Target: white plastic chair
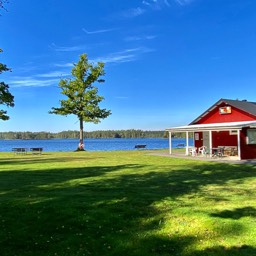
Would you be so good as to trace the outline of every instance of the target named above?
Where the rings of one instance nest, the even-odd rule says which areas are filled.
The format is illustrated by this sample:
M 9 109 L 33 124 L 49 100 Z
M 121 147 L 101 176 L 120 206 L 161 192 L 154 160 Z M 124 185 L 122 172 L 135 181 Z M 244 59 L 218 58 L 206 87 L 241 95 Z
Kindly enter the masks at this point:
M 189 152 L 190 152 L 191 156 L 196 156 L 197 154 L 197 149 L 198 148 L 194 147 L 192 148 L 191 148 Z
M 203 146 L 198 149 L 198 153 L 202 155 L 206 155 L 206 146 Z

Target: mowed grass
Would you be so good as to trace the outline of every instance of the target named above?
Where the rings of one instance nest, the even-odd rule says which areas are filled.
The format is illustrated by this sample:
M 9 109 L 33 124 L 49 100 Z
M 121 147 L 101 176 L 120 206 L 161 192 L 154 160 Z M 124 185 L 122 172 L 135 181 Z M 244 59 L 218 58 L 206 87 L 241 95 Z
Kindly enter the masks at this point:
M 197 161 L 186 159 L 177 159 L 149 155 L 149 151 L 141 151 L 45 153 L 41 155 L 16 155 L 9 153 L 0 153 L 0 252 L 1 256 L 80 255 L 124 255 L 128 256 L 183 255 L 240 255 L 256 255 L 256 165 L 236 165 Z

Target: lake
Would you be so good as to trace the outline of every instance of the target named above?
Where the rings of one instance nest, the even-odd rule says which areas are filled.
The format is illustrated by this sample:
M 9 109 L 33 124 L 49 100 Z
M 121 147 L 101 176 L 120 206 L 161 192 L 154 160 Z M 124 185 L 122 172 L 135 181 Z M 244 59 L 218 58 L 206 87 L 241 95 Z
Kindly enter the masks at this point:
M 85 150 L 90 151 L 103 151 L 126 150 L 137 150 L 133 147 L 138 144 L 145 144 L 147 149 L 165 149 L 169 147 L 169 139 L 155 138 L 131 139 L 114 139 L 84 139 Z M 48 140 L 0 140 L 0 152 L 8 152 L 12 151 L 12 148 L 19 147 L 27 148 L 38 147 L 42 147 L 43 151 L 50 152 L 73 151 L 77 148 L 79 141 L 78 139 L 52 139 Z M 181 138 L 172 138 L 172 147 L 175 148 L 178 144 L 185 143 L 185 139 Z

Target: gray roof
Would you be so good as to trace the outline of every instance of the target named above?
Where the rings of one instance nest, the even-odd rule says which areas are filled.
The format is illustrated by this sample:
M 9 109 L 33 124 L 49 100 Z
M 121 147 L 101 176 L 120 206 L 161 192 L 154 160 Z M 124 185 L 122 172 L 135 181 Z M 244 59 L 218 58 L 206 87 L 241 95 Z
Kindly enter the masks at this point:
M 241 110 L 256 117 L 256 102 L 250 102 L 246 100 L 237 100 L 225 99 L 221 99 L 213 105 L 202 114 L 189 124 L 191 125 L 196 123 L 210 112 L 216 108 L 223 103 L 224 103 L 227 105 L 229 105 Z

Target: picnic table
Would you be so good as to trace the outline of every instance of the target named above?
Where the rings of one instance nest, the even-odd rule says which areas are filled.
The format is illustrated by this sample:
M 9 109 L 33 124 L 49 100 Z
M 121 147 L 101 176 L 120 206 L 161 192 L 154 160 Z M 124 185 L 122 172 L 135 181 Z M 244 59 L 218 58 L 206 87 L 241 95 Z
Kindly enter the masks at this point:
M 27 154 L 27 153 L 29 150 L 28 148 L 20 147 L 14 147 L 16 148 L 12 148 L 12 152 L 14 152 L 16 154 Z M 34 147 L 29 149 L 31 150 L 29 151 L 33 154 L 41 154 L 43 150 L 43 148 L 42 147 L 38 147 L 36 148 Z
M 134 146 L 136 147 L 134 148 L 139 149 L 147 147 L 146 146 L 146 144 L 138 144 Z
M 19 147 L 14 147 L 16 148 L 12 148 L 12 152 L 14 152 L 16 154 L 27 154 L 27 148 Z
M 38 148 L 32 147 L 34 148 L 30 148 L 30 150 L 32 153 L 33 154 L 41 154 L 43 150 L 43 148 L 41 147 L 36 147 Z

